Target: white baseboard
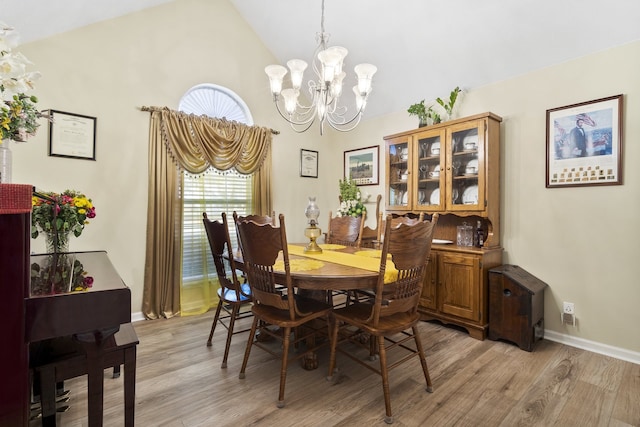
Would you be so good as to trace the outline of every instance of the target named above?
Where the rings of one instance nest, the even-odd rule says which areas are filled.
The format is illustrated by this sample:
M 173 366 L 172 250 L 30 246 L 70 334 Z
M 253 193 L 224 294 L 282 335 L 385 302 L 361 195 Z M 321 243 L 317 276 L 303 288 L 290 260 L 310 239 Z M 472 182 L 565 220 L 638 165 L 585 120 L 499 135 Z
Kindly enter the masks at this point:
M 134 322 L 145 320 L 145 318 L 142 312 L 131 313 L 131 321 Z
M 544 339 L 564 344 L 596 353 L 608 356 L 640 365 L 640 353 L 588 340 L 563 334 L 553 331 L 545 330 L 544 334 Z

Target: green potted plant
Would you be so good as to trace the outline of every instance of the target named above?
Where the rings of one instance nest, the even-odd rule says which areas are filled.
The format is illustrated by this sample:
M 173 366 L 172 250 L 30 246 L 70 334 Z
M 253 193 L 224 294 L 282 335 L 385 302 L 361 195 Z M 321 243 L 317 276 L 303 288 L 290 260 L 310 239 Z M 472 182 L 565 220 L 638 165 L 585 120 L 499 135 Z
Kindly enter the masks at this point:
M 427 126 L 427 110 L 425 105 L 425 101 L 423 98 L 419 103 L 415 103 L 410 106 L 407 111 L 408 111 L 409 115 L 414 115 L 418 117 L 419 121 L 419 127 Z
M 443 107 L 447 114 L 450 120 L 452 117 L 452 112 L 459 93 L 462 91 L 457 87 L 450 92 L 450 96 L 448 102 L 443 101 L 439 96 L 436 100 L 439 105 Z
M 419 127 L 423 127 L 428 125 L 430 118 L 432 124 L 440 123 L 441 119 L 439 114 L 430 106 L 427 108 L 425 104 L 425 100 L 423 99 L 418 103 L 412 104 L 407 110 L 410 115 L 414 115 L 418 117 L 419 121 Z

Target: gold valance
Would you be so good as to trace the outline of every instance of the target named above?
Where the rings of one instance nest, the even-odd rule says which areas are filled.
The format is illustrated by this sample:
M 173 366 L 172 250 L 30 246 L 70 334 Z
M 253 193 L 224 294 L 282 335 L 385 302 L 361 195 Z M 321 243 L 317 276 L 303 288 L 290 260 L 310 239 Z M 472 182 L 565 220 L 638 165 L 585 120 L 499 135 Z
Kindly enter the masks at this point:
M 223 119 L 212 118 L 204 115 L 199 116 L 172 110 L 166 107 L 141 107 L 142 111 L 151 111 L 151 120 L 158 122 L 162 135 L 162 139 L 171 157 L 179 168 L 193 174 L 201 174 L 211 167 L 224 171 L 234 168 L 241 174 L 249 175 L 260 169 L 270 149 L 272 140 L 272 133 L 278 133 L 266 127 L 250 126 L 236 122 Z

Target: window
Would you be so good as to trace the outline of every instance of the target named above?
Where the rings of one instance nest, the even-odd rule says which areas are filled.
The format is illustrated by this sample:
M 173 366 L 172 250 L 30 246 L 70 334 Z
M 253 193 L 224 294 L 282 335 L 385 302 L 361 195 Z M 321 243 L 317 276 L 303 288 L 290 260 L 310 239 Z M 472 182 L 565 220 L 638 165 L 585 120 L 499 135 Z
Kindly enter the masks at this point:
M 236 234 L 231 214 L 234 210 L 242 215 L 252 212 L 252 179 L 232 171 L 220 172 L 213 169 L 200 176 L 185 174 L 183 188 L 183 230 L 182 267 L 183 285 L 195 285 L 207 282 L 206 276 L 215 277 L 215 270 L 202 220 L 202 213 L 206 212 L 212 220 L 221 220 L 221 212 L 227 212 L 230 228 L 230 234 L 233 246 L 237 248 Z M 212 84 L 200 84 L 187 91 L 180 101 L 179 110 L 184 112 L 226 119 L 252 125 L 253 121 L 247 106 L 235 93 L 226 88 Z

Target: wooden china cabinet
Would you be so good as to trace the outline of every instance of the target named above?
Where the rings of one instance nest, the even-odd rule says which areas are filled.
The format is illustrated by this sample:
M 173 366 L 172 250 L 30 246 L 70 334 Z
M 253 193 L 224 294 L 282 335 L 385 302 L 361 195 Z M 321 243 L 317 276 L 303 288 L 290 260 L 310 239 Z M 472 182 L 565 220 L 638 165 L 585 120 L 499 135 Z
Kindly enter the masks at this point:
M 488 326 L 488 270 L 502 264 L 502 248 L 500 244 L 500 187 L 499 182 L 500 160 L 500 117 L 492 113 L 484 113 L 384 137 L 386 167 L 385 204 L 386 212 L 400 215 L 425 213 L 429 214 L 438 213 L 439 217 L 432 248 L 431 257 L 419 307 L 424 319 L 434 319 L 464 327 L 474 338 L 485 339 Z M 475 230 L 479 220 L 485 238 L 482 247 L 457 246 L 457 227 L 465 223 Z

